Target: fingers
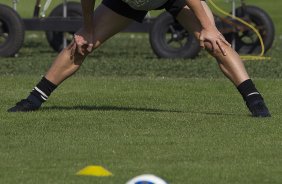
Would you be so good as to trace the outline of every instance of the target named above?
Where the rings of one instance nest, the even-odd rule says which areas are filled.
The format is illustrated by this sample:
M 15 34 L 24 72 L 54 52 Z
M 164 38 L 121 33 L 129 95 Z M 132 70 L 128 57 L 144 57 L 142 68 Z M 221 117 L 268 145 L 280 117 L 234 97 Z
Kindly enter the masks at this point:
M 212 53 L 216 54 L 217 53 L 222 53 L 225 57 L 227 54 L 226 50 L 224 46 L 224 45 L 220 39 L 219 39 L 215 41 L 209 40 L 211 41 L 205 41 L 211 44 L 210 45 L 209 47 L 208 47 Z
M 230 47 L 231 47 L 231 45 L 220 32 L 219 35 L 219 40 L 216 41 L 218 42 L 216 42 L 220 50 L 225 57 L 227 55 L 226 50 L 222 44 L 222 43 L 227 46 Z
M 93 43 L 90 43 L 85 40 L 84 37 L 83 37 L 79 35 L 74 35 L 74 39 L 76 44 L 77 51 L 80 55 L 84 56 L 86 54 L 85 51 L 90 52 L 92 52 L 94 45 Z
M 77 50 L 80 55 L 84 56 L 84 54 L 83 50 L 82 45 L 77 45 Z
M 83 45 L 78 45 L 78 52 L 83 56 L 86 54 L 88 54 L 92 52 L 94 45 L 93 44 L 89 44 L 87 43 Z
M 225 56 L 227 55 L 226 51 L 221 42 L 222 41 L 216 41 L 216 43 L 222 54 Z
M 75 55 L 76 50 L 80 55 L 84 56 L 85 54 L 85 50 L 88 50 L 86 51 L 91 52 L 93 49 L 93 44 L 89 44 L 87 48 L 88 49 L 84 49 L 87 47 L 84 47 L 88 44 L 84 45 L 86 44 L 81 45 L 81 43 L 85 43 L 86 42 L 82 42 L 78 40 L 73 39 L 73 41 L 68 45 L 66 49 L 70 51 L 70 58 L 73 59 Z
M 199 38 L 199 43 L 201 48 L 204 49 L 205 49 L 204 39 L 201 35 Z
M 85 41 L 82 37 L 78 35 L 74 35 L 74 39 L 77 51 L 79 54 L 84 55 L 84 53 L 82 51 L 82 45 L 83 45 Z
M 87 51 L 90 52 L 93 50 L 93 44 L 88 44 Z
M 227 42 L 223 36 L 223 35 L 219 34 L 221 35 L 218 35 L 217 39 L 207 39 L 203 41 L 204 40 L 200 40 L 200 44 L 201 48 L 205 48 L 205 42 L 209 42 L 211 44 L 211 48 L 210 46 L 207 48 L 210 48 L 211 52 L 215 53 L 219 52 L 223 54 L 222 55 L 226 56 L 227 55 L 226 48 L 225 50 L 226 44 L 229 48 L 230 47 L 232 46 Z

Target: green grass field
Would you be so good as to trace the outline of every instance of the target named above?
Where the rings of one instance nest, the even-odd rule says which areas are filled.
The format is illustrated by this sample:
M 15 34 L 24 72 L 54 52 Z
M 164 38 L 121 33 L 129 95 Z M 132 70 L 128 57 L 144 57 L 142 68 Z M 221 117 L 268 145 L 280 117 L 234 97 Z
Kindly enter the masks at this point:
M 80 70 L 76 75 L 63 83 L 52 95 L 40 111 L 29 113 L 9 113 L 5 111 L 19 100 L 26 97 L 30 91 L 49 67 L 56 55 L 48 45 L 43 33 L 29 32 L 26 36 L 25 43 L 17 58 L 0 58 L 0 183 L 7 184 L 21 183 L 26 184 L 59 184 L 63 183 L 84 184 L 123 184 L 134 176 L 147 173 L 158 175 L 171 184 L 278 184 L 282 182 L 282 106 L 282 67 L 281 58 L 282 54 L 281 27 L 279 11 L 282 1 L 274 1 L 278 5 L 273 7 L 273 0 L 265 1 L 259 0 L 256 4 L 267 9 L 276 22 L 277 34 L 273 48 L 266 54 L 273 59 L 269 61 L 246 61 L 245 65 L 257 86 L 264 96 L 272 114 L 272 118 L 260 119 L 251 117 L 235 87 L 221 74 L 215 61 L 204 52 L 194 60 L 179 60 L 157 59 L 150 47 L 147 34 L 119 34 L 89 56 Z M 114 174 L 110 177 L 76 176 L 78 171 L 89 165 L 101 165 Z M 254 0 L 249 1 L 254 4 Z
M 170 184 L 189 183 L 282 183 L 281 164 L 281 127 L 282 114 L 280 110 L 282 99 L 281 90 L 282 80 L 257 80 L 258 87 L 263 91 L 274 117 L 265 119 L 251 118 L 240 97 L 236 92 L 231 84 L 225 80 L 193 79 L 183 79 L 111 78 L 75 77 L 64 83 L 39 112 L 9 114 L 4 111 L 17 100 L 26 95 L 36 81 L 36 77 L 19 76 L 11 77 L 1 77 L 1 84 L 2 88 L 0 96 L 1 102 L 0 110 L 1 122 L 0 137 L 1 141 L 0 154 L 1 165 L 0 170 L 1 183 L 123 183 L 133 176 L 145 173 L 153 173 L 165 178 Z M 79 170 L 88 165 L 102 165 L 114 174 L 112 177 L 102 178 L 75 175 Z

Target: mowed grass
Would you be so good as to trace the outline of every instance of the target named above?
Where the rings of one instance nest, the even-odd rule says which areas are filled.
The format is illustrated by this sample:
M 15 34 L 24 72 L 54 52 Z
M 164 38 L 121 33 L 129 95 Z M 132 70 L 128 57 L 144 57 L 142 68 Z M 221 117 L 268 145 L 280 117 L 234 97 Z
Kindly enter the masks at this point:
M 0 183 L 7 184 L 21 183 L 28 184 L 48 183 L 123 184 L 132 177 L 146 173 L 156 174 L 172 184 L 207 184 L 246 183 L 251 184 L 282 183 L 282 131 L 281 94 L 282 80 L 281 48 L 280 0 L 263 1 L 247 0 L 251 4 L 255 4 L 266 9 L 275 20 L 277 33 L 273 48 L 266 55 L 273 58 L 269 61 L 249 61 L 245 62 L 248 71 L 259 89 L 263 94 L 272 114 L 272 118 L 260 119 L 251 117 L 240 96 L 232 84 L 220 72 L 215 61 L 202 52 L 195 60 L 179 60 L 157 59 L 150 47 L 147 34 L 119 34 L 89 56 L 76 76 L 64 82 L 54 93 L 40 111 L 29 113 L 8 113 L 5 111 L 19 100 L 26 97 L 30 91 L 49 67 L 56 54 L 47 44 L 43 33 L 27 32 L 25 43 L 17 58 L 0 58 L 0 142 Z M 89 165 L 101 165 L 113 173 L 113 177 L 96 177 L 76 176 L 77 171 Z M 30 9 L 32 1 L 20 1 L 19 10 L 24 17 L 30 17 L 31 13 Z M 4 0 L 4 4 L 12 1 Z
M 6 110 L 17 101 L 26 96 L 28 92 L 39 78 L 37 76 L 1 76 L 1 89 L 0 94 L 0 128 L 0 179 L 2 184 L 17 183 L 83 183 L 120 184 L 137 175 L 147 173 L 152 173 L 162 177 L 171 184 L 204 183 L 224 184 L 229 183 L 272 183 L 282 183 L 282 135 L 281 90 L 282 80 L 256 80 L 257 86 L 264 93 L 272 114 L 272 118 L 260 119 L 251 117 L 239 95 L 229 81 L 222 79 L 200 79 L 130 78 L 92 77 L 80 76 L 72 78 L 59 87 L 40 111 L 28 113 L 7 113 Z M 112 172 L 113 176 L 103 178 L 99 177 L 75 176 L 76 172 L 89 165 L 100 165 Z

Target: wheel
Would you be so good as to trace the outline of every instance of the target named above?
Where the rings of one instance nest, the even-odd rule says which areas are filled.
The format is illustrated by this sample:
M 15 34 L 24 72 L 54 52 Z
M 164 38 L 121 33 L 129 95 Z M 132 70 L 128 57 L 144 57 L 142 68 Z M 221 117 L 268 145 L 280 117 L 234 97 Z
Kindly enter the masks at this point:
M 50 31 L 46 31 L 46 37 L 49 44 L 55 51 L 60 52 L 63 48 L 63 46 L 64 32 Z M 67 5 L 67 16 L 70 17 L 82 17 L 82 11 L 81 4 L 76 2 L 68 2 Z M 63 17 L 63 4 L 61 4 L 59 5 L 53 9 L 49 16 L 52 17 Z M 67 42 L 68 44 L 71 42 L 74 32 L 67 32 L 66 34 L 67 38 Z
M 197 56 L 200 51 L 200 47 L 198 42 L 194 36 L 188 32 L 169 14 L 169 13 L 165 12 L 156 18 L 153 24 L 149 35 L 151 47 L 156 55 L 161 58 L 193 58 Z
M 24 34 L 25 30 L 24 29 L 24 25 L 22 20 L 16 11 L 9 7 L 1 4 L 0 7 L 0 56 L 4 57 L 8 57 L 13 56 L 18 53 L 18 52 L 22 46 L 24 41 Z
M 240 7 L 236 9 L 236 16 L 244 20 L 252 25 L 258 30 L 262 37 L 265 48 L 265 52 L 269 50 L 272 46 L 274 39 L 275 34 L 275 30 L 274 25 L 271 19 L 265 11 L 257 7 L 253 6 L 243 6 L 245 7 Z M 233 37 L 235 40 L 235 50 L 240 54 L 257 54 L 261 53 L 261 46 L 260 41 L 258 37 L 255 32 L 238 21 L 233 21 L 238 26 L 235 33 L 229 33 L 224 35 L 231 44 Z

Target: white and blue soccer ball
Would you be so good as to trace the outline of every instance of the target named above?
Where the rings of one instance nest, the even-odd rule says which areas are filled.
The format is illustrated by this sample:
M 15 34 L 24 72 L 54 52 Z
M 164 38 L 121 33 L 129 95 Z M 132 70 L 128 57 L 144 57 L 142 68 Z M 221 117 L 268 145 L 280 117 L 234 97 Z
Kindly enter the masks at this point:
M 160 178 L 154 175 L 150 174 L 142 174 L 144 175 L 137 176 L 128 181 L 126 184 L 168 184 L 167 182 Z

